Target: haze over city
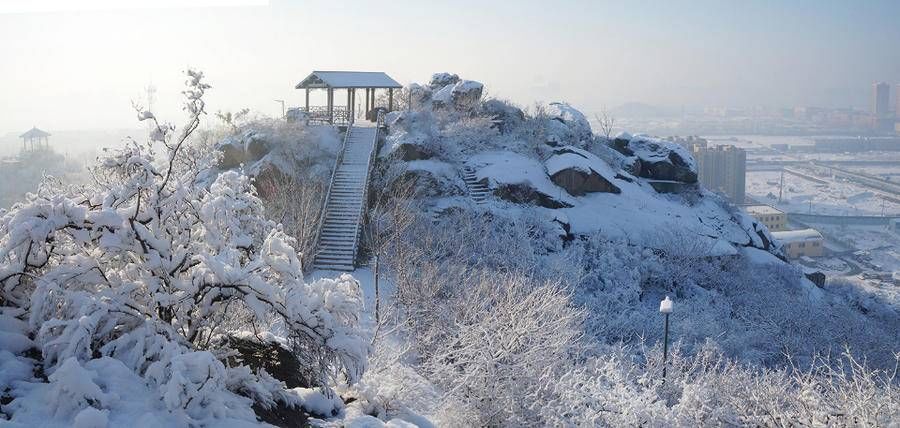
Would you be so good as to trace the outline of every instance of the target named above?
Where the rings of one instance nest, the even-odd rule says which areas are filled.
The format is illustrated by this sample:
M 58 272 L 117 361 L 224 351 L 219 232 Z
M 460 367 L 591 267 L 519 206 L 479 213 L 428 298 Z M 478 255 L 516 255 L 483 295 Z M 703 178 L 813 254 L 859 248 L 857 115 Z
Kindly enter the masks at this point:
M 182 70 L 191 65 L 215 78 L 217 89 L 209 100 L 223 110 L 250 109 L 275 116 L 281 109 L 271 99 L 286 99 L 290 105 L 300 105 L 301 95 L 291 87 L 310 69 L 390 69 L 401 84 L 422 80 L 435 70 L 449 69 L 478 77 L 491 87 L 491 94 L 525 106 L 541 101 L 565 100 L 590 112 L 634 102 L 667 107 L 786 107 L 805 106 L 869 108 L 872 82 L 900 83 L 900 57 L 889 48 L 900 36 L 898 2 L 794 1 L 775 6 L 757 2 L 689 1 L 659 2 L 561 1 L 550 7 L 543 1 L 522 1 L 515 4 L 468 1 L 439 2 L 193 1 L 199 7 L 146 7 L 147 1 L 107 2 L 97 0 L 64 3 L 45 0 L 9 3 L 0 12 L 0 37 L 10 42 L 0 45 L 0 90 L 9 101 L 0 106 L 0 133 L 17 132 L 39 122 L 53 129 L 95 129 L 133 127 L 130 101 L 145 99 L 145 86 L 156 85 L 158 109 L 169 114 L 177 113 Z M 248 6 L 213 7 L 209 4 L 252 4 Z M 22 85 L 23 78 L 41 84 Z

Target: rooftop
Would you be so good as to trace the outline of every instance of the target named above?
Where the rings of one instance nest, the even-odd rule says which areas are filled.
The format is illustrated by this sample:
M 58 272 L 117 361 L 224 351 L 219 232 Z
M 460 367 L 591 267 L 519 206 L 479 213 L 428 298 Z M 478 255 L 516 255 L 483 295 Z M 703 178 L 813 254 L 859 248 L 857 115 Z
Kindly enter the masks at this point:
M 402 88 L 402 85 L 383 72 L 340 71 L 314 71 L 299 83 L 295 89 L 312 88 L 333 88 L 337 89 L 352 88 Z
M 802 230 L 797 230 L 773 232 L 770 233 L 775 239 L 783 243 L 795 242 L 799 242 L 824 239 L 821 233 L 814 229 L 800 229 Z
M 748 213 L 752 215 L 772 215 L 783 214 L 784 212 L 776 208 L 769 205 L 763 204 L 754 204 L 750 205 L 745 205 L 741 207 Z
M 51 134 L 35 127 L 32 128 L 32 129 L 21 135 L 19 138 L 29 139 L 38 138 L 42 138 L 49 137 Z

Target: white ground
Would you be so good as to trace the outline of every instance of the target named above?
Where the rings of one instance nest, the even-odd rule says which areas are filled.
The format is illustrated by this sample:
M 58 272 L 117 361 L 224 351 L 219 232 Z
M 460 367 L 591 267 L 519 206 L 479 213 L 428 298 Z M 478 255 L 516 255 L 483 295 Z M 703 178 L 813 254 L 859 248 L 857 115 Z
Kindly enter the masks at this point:
M 882 205 L 884 205 L 884 213 L 888 215 L 900 215 L 900 204 L 880 198 L 877 193 L 866 187 L 838 178 L 821 178 L 829 182 L 826 186 L 791 174 L 785 174 L 784 193 L 780 204 L 777 200 L 780 171 L 747 171 L 746 191 L 749 196 L 763 203 L 773 205 L 786 212 L 805 213 L 828 215 L 882 215 Z M 768 196 L 775 195 L 775 200 Z

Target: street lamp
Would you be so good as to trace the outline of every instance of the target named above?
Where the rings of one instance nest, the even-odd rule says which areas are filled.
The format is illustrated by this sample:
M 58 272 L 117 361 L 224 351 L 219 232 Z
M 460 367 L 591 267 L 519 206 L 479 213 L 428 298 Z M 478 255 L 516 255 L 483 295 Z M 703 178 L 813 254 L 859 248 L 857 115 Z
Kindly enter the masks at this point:
M 667 294 L 664 299 L 660 303 L 659 311 L 665 315 L 664 330 L 664 338 L 663 373 L 662 372 L 663 382 L 665 382 L 667 363 L 668 336 L 669 330 L 669 316 L 673 311 L 673 302 Z
M 285 101 L 283 100 L 277 99 L 273 101 L 281 104 L 282 112 L 282 118 L 285 118 Z

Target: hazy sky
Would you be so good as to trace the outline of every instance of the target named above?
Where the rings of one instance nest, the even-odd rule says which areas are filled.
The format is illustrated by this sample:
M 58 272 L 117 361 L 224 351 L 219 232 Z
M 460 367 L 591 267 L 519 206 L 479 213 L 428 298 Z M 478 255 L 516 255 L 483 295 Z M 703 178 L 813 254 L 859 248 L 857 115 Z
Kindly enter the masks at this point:
M 873 80 L 900 83 L 900 1 L 602 1 L 392 1 L 178 0 L 195 4 L 262 3 L 255 6 L 176 8 L 139 8 L 150 0 L 0 0 L 0 133 L 24 131 L 34 124 L 49 130 L 129 127 L 135 124 L 129 101 L 143 99 L 143 88 L 152 82 L 157 88 L 157 104 L 162 115 L 177 120 L 183 70 L 188 66 L 203 69 L 214 87 L 208 100 L 211 111 L 247 107 L 268 114 L 280 113 L 277 97 L 299 106 L 303 94 L 292 87 L 312 69 L 385 70 L 402 83 L 426 81 L 432 72 L 448 71 L 486 83 L 489 93 L 527 106 L 536 101 L 565 100 L 587 110 L 634 101 L 660 105 L 777 106 L 808 105 L 869 107 Z M 176 0 L 163 0 L 155 4 L 174 4 Z

